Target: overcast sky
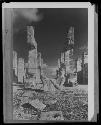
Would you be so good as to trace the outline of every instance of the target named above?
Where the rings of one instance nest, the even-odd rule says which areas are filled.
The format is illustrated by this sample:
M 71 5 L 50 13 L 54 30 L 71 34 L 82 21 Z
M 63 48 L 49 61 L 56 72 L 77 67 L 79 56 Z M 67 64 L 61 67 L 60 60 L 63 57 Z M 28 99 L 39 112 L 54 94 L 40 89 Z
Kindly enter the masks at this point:
M 31 45 L 27 43 L 27 37 L 26 26 L 28 25 L 32 25 L 34 28 L 35 26 L 35 38 L 38 45 L 38 51 L 40 51 L 44 60 L 44 62 L 50 65 L 56 66 L 57 64 L 57 59 L 58 59 L 60 55 L 60 51 L 62 50 L 64 46 L 64 42 L 66 41 L 66 32 L 70 26 L 73 26 L 74 28 L 75 50 L 78 45 L 80 46 L 87 45 L 88 41 L 88 9 L 84 8 L 63 8 L 65 9 L 59 8 L 50 8 L 46 9 L 34 9 L 33 12 L 25 9 L 26 10 L 21 9 L 21 11 L 17 12 L 16 11 L 15 18 L 16 16 L 14 23 L 14 34 L 13 36 L 14 40 L 13 44 L 14 50 L 16 50 L 18 54 L 18 56 L 24 58 L 26 61 L 28 56 L 28 52 L 31 48 Z

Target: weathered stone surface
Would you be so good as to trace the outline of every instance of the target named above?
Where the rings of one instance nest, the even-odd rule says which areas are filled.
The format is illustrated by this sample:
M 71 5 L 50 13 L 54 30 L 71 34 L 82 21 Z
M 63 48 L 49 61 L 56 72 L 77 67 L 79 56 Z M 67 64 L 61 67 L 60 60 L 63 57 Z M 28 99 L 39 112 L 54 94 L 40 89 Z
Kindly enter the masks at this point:
M 46 105 L 42 103 L 42 102 L 37 99 L 30 101 L 29 103 L 36 108 L 40 110 L 43 110 L 46 106 Z

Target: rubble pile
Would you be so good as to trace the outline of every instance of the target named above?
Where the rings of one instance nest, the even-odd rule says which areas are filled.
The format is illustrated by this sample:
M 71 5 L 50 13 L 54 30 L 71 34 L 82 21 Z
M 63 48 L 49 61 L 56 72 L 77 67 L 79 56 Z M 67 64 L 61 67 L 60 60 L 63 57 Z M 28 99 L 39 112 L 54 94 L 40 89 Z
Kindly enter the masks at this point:
M 61 111 L 51 111 L 47 112 L 43 112 L 42 111 L 41 116 L 40 120 L 64 120 L 63 116 Z
M 18 95 L 18 91 L 14 102 L 14 115 L 15 119 L 23 119 L 40 120 L 44 119 L 59 120 L 87 120 L 88 118 L 88 95 L 86 91 L 79 89 L 75 89 L 73 92 L 68 90 L 67 92 L 65 91 L 58 91 L 54 94 L 53 94 L 49 92 L 36 92 L 34 91 L 28 95 L 29 94 L 23 93 L 21 94 L 20 90 Z M 53 117 L 52 113 L 52 111 L 55 116 L 56 112 L 61 112 L 59 117 L 55 118 Z M 25 108 L 21 105 L 26 103 L 30 103 L 27 105 L 32 105 L 30 106 Z M 24 100 L 24 99 L 28 101 L 27 102 L 25 101 Z M 28 96 L 28 97 L 25 96 L 29 95 Z M 22 97 L 23 99 L 20 98 Z M 44 117 L 43 115 L 44 113 Z M 48 117 L 47 115 L 48 113 Z

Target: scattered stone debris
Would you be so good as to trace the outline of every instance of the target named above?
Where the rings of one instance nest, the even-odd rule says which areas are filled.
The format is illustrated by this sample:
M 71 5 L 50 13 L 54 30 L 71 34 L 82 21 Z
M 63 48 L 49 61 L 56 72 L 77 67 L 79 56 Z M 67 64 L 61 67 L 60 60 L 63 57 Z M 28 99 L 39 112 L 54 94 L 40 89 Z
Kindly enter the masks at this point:
M 51 111 L 47 112 L 43 112 L 42 111 L 41 116 L 40 120 L 64 120 L 63 116 L 61 111 Z
M 29 93 L 29 90 L 24 92 L 25 93 L 20 93 L 20 91 L 16 93 L 15 92 L 14 101 L 14 115 L 13 113 L 14 119 L 18 119 L 18 120 L 22 119 L 27 120 L 47 120 L 45 119 L 50 120 L 87 120 L 88 118 L 88 93 L 85 91 L 79 88 L 72 89 L 68 88 L 68 89 L 64 91 L 65 90 L 59 91 L 55 91 L 55 93 L 52 93 L 48 91 L 46 92 L 30 91 Z M 57 112 L 61 112 L 62 113 L 57 113 Z

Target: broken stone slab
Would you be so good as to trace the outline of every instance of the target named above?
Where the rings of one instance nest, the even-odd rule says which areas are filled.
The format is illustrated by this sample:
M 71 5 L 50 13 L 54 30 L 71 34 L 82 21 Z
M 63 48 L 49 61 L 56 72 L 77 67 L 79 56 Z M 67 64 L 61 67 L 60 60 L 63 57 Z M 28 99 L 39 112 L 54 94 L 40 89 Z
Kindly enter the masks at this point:
M 21 98 L 21 104 L 28 103 L 29 101 L 29 97 L 25 97 Z
M 32 97 L 33 95 L 34 94 L 30 91 L 25 91 L 23 95 L 21 96 L 26 97 Z
M 40 120 L 64 120 L 64 118 L 61 111 L 50 111 L 48 112 L 41 112 L 41 115 Z
M 36 108 L 42 111 L 46 106 L 47 105 L 43 104 L 40 100 L 39 102 L 39 99 L 34 99 L 36 100 L 29 101 L 30 104 Z
M 53 84 L 56 89 L 61 90 L 60 86 L 56 83 L 55 84 L 54 80 L 50 79 L 50 82 Z M 55 89 L 55 91 L 56 91 L 56 90 Z

